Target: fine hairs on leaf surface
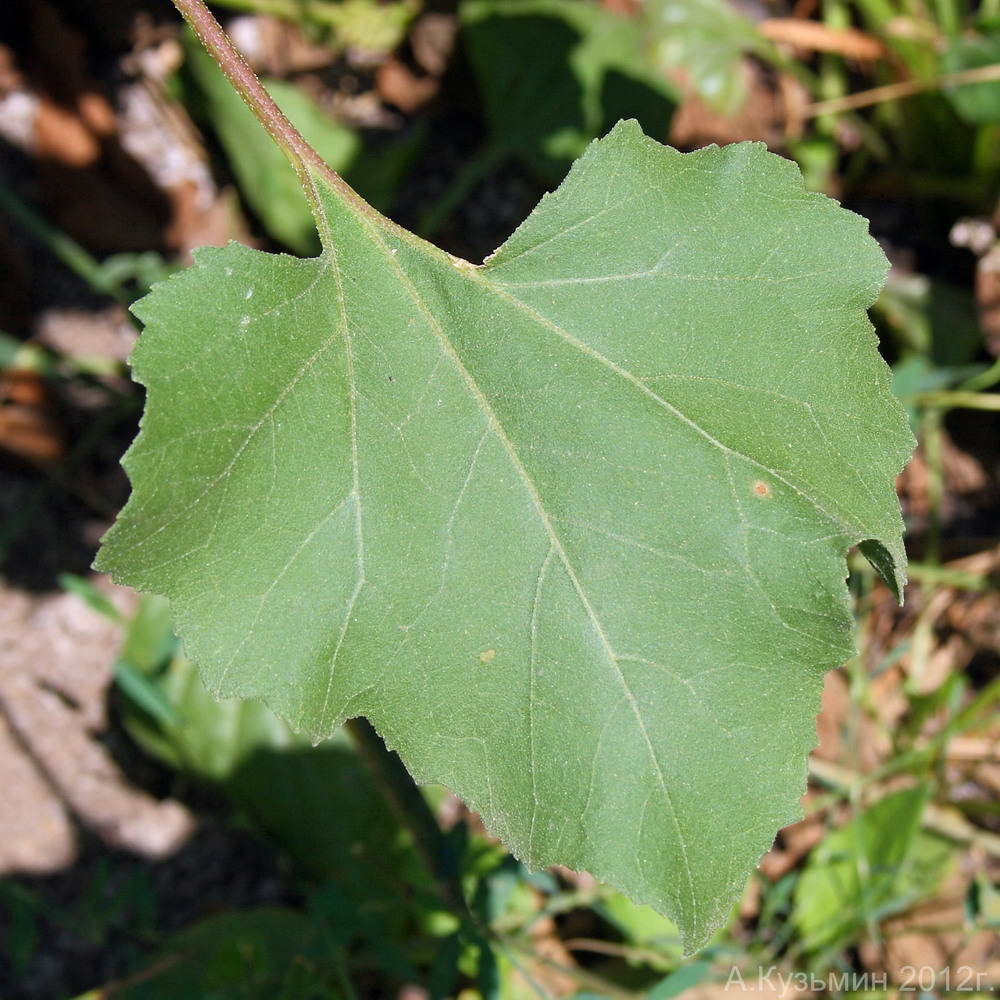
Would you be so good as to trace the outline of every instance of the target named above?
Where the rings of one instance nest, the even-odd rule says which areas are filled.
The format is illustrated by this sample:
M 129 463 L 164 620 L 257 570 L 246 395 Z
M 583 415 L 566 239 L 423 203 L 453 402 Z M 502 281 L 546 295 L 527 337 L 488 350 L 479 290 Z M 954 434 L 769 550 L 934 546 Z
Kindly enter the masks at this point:
M 913 446 L 865 312 L 879 291 L 887 266 L 863 219 L 804 189 L 795 166 L 752 143 L 681 154 L 644 136 L 635 122 L 623 122 L 587 149 L 561 184 L 482 267 L 454 259 L 373 212 L 260 99 L 263 119 L 296 165 L 314 207 L 324 252 L 312 261 L 269 255 L 237 245 L 197 252 L 194 266 L 158 286 L 135 309 L 147 327 L 133 355 L 134 375 L 149 391 L 141 432 L 125 461 L 134 493 L 97 559 L 119 581 L 170 597 L 178 631 L 214 693 L 258 698 L 318 739 L 352 716 L 367 716 L 417 779 L 451 786 L 526 865 L 583 868 L 676 920 L 688 949 L 700 947 L 725 918 L 779 826 L 797 818 L 824 674 L 853 653 L 844 554 L 859 542 L 898 595 L 903 582 L 902 524 L 892 482 Z M 234 60 L 202 23 L 201 37 Z

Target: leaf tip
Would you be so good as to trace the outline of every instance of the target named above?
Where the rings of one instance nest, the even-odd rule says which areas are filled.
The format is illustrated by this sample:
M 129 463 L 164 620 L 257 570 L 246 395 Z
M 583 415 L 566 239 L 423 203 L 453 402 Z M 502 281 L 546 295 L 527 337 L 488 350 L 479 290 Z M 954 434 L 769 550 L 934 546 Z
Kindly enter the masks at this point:
M 890 589 L 898 602 L 903 604 L 903 593 L 906 582 L 905 559 L 900 558 L 890 550 L 887 546 L 877 539 L 866 539 L 859 543 L 858 548 Z

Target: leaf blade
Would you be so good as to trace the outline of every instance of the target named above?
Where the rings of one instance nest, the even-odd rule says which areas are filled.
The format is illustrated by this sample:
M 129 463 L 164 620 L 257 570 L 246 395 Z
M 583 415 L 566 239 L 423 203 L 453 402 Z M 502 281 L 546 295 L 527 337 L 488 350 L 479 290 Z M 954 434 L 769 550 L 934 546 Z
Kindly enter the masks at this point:
M 796 817 L 823 673 L 852 652 L 842 559 L 849 545 L 874 537 L 901 574 L 900 521 L 890 481 L 911 445 L 905 421 L 890 395 L 864 314 L 885 269 L 860 220 L 805 190 L 791 167 L 754 146 L 676 155 L 625 123 L 590 148 L 561 186 L 481 269 L 467 265 L 364 213 L 317 180 L 327 238 L 323 258 L 301 263 L 233 247 L 198 257 L 198 295 L 216 289 L 218 360 L 197 390 L 171 388 L 169 324 L 192 328 L 176 284 L 157 291 L 140 311 L 149 324 L 135 372 L 150 387 L 150 420 L 127 462 L 137 492 L 100 559 L 135 585 L 169 594 L 189 651 L 219 694 L 255 695 L 318 737 L 355 713 L 368 716 L 420 780 L 447 783 L 526 864 L 582 867 L 676 919 L 690 948 L 702 944 L 725 915 L 778 826 Z M 232 432 L 192 457 L 182 448 L 183 416 L 195 398 L 228 415 Z M 772 331 L 791 312 L 805 316 L 778 349 Z M 742 325 L 728 354 L 712 334 L 737 318 Z M 179 500 L 156 490 L 168 454 L 166 481 L 188 490 Z M 842 393 L 862 416 L 843 415 Z M 775 243 L 768 219 L 786 227 Z

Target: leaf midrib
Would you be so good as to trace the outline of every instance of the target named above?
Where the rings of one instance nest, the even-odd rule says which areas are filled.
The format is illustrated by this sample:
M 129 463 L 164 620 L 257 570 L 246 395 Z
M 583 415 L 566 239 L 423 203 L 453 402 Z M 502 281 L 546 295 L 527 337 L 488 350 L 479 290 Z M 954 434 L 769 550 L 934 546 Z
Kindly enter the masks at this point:
M 377 226 L 368 219 L 361 219 L 406 291 L 486 418 L 490 427 L 507 454 L 533 504 L 550 542 L 550 553 L 546 557 L 546 563 L 553 552 L 557 554 L 622 689 L 656 775 L 657 783 L 671 814 L 683 860 L 683 868 L 688 885 L 688 908 L 694 928 L 700 927 L 698 904 L 684 831 L 636 698 L 621 669 L 619 656 L 615 651 L 585 591 L 560 537 L 545 507 L 533 478 L 525 466 L 493 407 L 466 366 L 434 313 L 423 299 L 402 264 L 386 245 Z M 536 313 L 512 297 L 504 296 L 575 346 L 601 361 L 668 408 L 678 417 L 712 440 L 710 436 L 673 407 L 661 400 L 632 376 Z M 480 270 L 469 267 L 453 267 L 456 272 L 481 283 L 494 292 L 501 294 L 494 284 L 483 279 Z M 429 253 L 428 257 L 437 258 L 437 253 Z M 531 829 L 535 828 L 533 813 Z M 530 728 L 533 740 L 533 724 Z
M 550 330 L 557 336 L 625 379 L 725 454 L 738 458 L 767 473 L 797 494 L 803 496 L 834 525 L 839 526 L 845 534 L 856 538 L 862 533 L 858 525 L 845 519 L 842 514 L 832 513 L 816 495 L 759 460 L 722 442 L 628 371 L 577 338 L 505 289 L 522 283 L 492 282 L 487 275 L 490 263 L 506 246 L 509 240 L 479 266 L 447 253 L 379 214 L 373 217 L 359 211 L 344 198 L 343 203 L 370 232 L 392 268 L 400 275 L 405 273 L 395 256 L 382 240 L 380 232 L 404 242 L 436 264 L 449 267 L 451 271 L 479 284 Z M 608 206 L 555 235 L 515 254 L 506 261 L 521 259 L 552 240 L 620 207 L 622 203 Z M 328 219 L 320 210 L 317 214 L 318 225 L 324 235 L 324 248 L 333 248 L 332 230 Z M 685 173 L 703 169 L 696 163 L 692 163 L 679 173 L 663 181 L 663 186 Z M 441 329 L 440 334 L 448 344 L 448 353 L 461 365 L 460 358 Z M 405 282 L 419 309 L 423 303 L 407 278 Z M 758 154 L 763 148 L 762 143 L 747 143 L 748 153 Z M 489 407 L 485 396 L 476 384 L 476 399 Z M 804 199 L 822 198 L 803 189 L 798 195 Z M 567 192 L 562 189 L 542 197 L 544 201 Z M 635 200 L 649 191 L 636 191 L 627 201 Z M 343 198 L 338 188 L 331 188 L 337 198 Z M 475 383 L 468 372 L 470 383 Z
M 535 483 L 497 413 L 460 356 L 438 317 L 424 300 L 403 265 L 383 237 L 401 237 L 397 227 L 388 220 L 353 213 L 372 238 L 454 368 L 508 456 L 534 506 L 551 546 L 545 564 L 556 553 L 627 700 L 629 707 L 672 818 L 683 859 L 683 867 L 687 881 L 689 909 L 695 927 L 699 926 L 697 900 L 684 832 L 639 706 L 619 663 L 619 659 L 593 607 Z M 444 266 L 505 302 L 617 376 L 697 434 L 722 453 L 743 460 L 804 497 L 833 524 L 842 526 L 845 534 L 857 535 L 856 527 L 828 510 L 816 496 L 807 492 L 784 475 L 755 458 L 725 444 L 626 369 L 588 345 L 489 278 L 485 265 L 480 268 L 449 256 L 407 232 L 404 241 L 437 266 Z M 339 268 L 335 268 L 338 278 L 338 300 L 346 333 L 351 400 L 352 478 L 356 507 L 359 560 L 358 577 L 352 597 L 352 606 L 364 584 L 360 470 L 358 460 L 356 397 L 351 340 Z M 329 220 L 323 219 L 325 253 L 335 256 Z M 530 828 L 533 836 L 537 807 L 534 768 L 531 769 L 534 805 Z M 349 624 L 350 606 L 334 656 L 334 665 Z M 333 671 L 322 714 L 327 714 Z M 533 754 L 535 723 L 529 718 Z M 534 838 L 529 837 L 529 853 Z

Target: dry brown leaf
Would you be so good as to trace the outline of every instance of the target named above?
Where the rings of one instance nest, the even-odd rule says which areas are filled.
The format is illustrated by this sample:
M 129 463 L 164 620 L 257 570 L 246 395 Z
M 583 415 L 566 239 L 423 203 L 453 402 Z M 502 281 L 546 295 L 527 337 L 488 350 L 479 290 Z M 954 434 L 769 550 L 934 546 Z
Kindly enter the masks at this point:
M 376 75 L 376 86 L 381 99 L 387 104 L 395 106 L 407 114 L 414 114 L 432 100 L 438 93 L 440 86 L 440 80 L 433 76 L 416 74 L 400 60 L 391 56 L 379 66 Z
M 724 144 L 746 140 L 763 141 L 773 148 L 780 147 L 783 141 L 785 116 L 780 97 L 762 68 L 751 60 L 743 59 L 740 70 L 747 99 L 739 112 L 731 116 L 724 115 L 713 110 L 698 96 L 686 82 L 682 74 L 670 74 L 684 96 L 672 119 L 669 140 L 675 147 L 689 149 L 698 148 L 711 143 Z
M 458 26 L 457 17 L 452 14 L 429 12 L 419 17 L 410 29 L 409 39 L 415 62 L 429 75 L 439 77 L 444 75 L 454 49 Z
M 981 981 L 984 985 L 1000 981 L 1000 938 L 986 930 L 970 934 L 966 928 L 963 901 L 967 885 L 967 876 L 955 870 L 947 879 L 933 899 L 915 907 L 903 915 L 889 919 L 883 925 L 884 949 L 869 946 L 861 952 L 871 971 L 887 971 L 893 981 L 899 983 L 914 976 L 913 970 L 933 970 L 939 973 L 934 983 L 939 987 L 945 982 L 946 969 L 953 990 L 961 977 L 978 974 L 984 977 Z
M 1000 355 L 1000 242 L 980 258 L 977 267 L 975 285 L 975 294 L 980 316 L 980 324 L 990 352 L 993 356 Z
M 757 24 L 760 34 L 769 40 L 801 50 L 834 53 L 853 61 L 875 61 L 886 57 L 888 49 L 880 40 L 865 32 L 852 28 L 832 28 L 816 21 L 794 18 L 767 18 Z
M 45 465 L 56 462 L 63 457 L 65 450 L 65 437 L 54 396 L 48 386 L 35 372 L 17 369 L 0 372 L 0 448 L 32 464 Z
M 292 74 L 324 69 L 332 64 L 335 57 L 329 46 L 313 43 L 306 38 L 300 26 L 268 15 L 247 15 L 234 18 L 227 23 L 227 30 L 239 50 L 255 72 L 265 75 L 285 78 Z
M 826 831 L 826 823 L 823 812 L 811 806 L 814 794 L 810 793 L 803 798 L 805 818 L 782 829 L 779 834 L 776 846 L 764 856 L 759 866 L 760 871 L 773 883 L 800 865 L 813 848 L 821 841 Z

